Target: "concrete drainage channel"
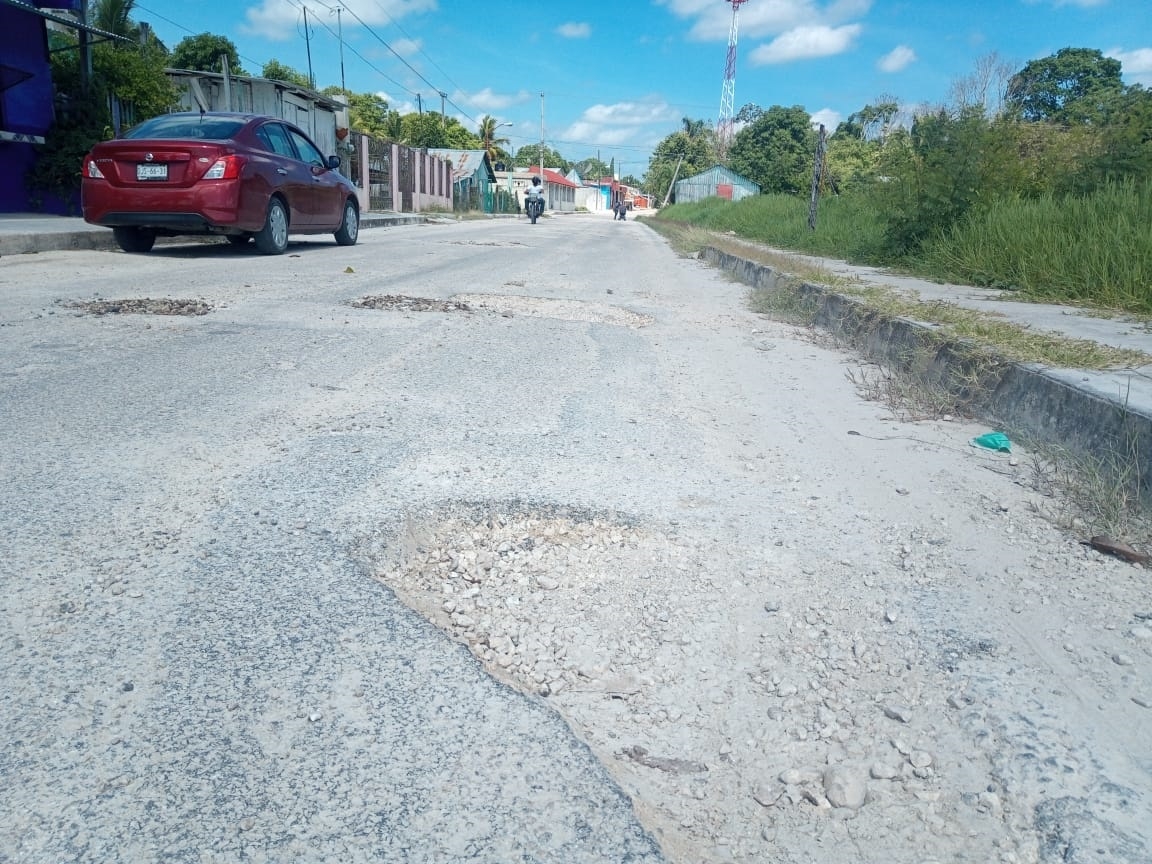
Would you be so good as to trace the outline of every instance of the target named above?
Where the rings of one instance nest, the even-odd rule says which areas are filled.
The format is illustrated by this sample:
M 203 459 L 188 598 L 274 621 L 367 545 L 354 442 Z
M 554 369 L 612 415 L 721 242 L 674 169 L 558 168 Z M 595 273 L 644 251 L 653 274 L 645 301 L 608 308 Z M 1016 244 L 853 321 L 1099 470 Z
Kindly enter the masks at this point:
M 906 373 L 913 373 L 932 384 L 953 390 L 973 413 L 1027 441 L 1058 447 L 1093 461 L 1105 454 L 1116 471 L 1138 475 L 1141 494 L 1152 501 L 1152 445 L 1152 416 L 1129 405 L 1122 390 L 1114 396 L 1082 385 L 1080 373 L 999 359 L 987 365 L 977 387 L 972 389 L 973 371 L 966 345 L 944 343 L 927 324 L 903 318 L 890 318 L 875 326 L 875 314 L 859 301 L 821 285 L 801 283 L 767 265 L 760 264 L 708 246 L 700 257 L 754 288 L 771 291 L 784 282 L 815 308 L 814 324 L 833 333 L 869 357 Z M 925 346 L 930 346 L 931 357 L 925 362 Z

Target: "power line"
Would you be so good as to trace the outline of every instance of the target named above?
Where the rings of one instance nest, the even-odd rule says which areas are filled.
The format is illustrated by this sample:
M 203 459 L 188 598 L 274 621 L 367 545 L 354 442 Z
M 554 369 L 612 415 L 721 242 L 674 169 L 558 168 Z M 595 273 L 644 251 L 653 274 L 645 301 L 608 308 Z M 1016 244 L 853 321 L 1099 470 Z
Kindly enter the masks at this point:
M 375 4 L 387 18 L 391 24 L 397 28 L 405 37 L 414 44 L 418 45 L 420 41 L 413 38 L 403 27 L 397 20 L 393 18 L 384 6 L 378 0 L 374 0 Z M 456 90 L 462 90 L 462 88 L 419 46 L 417 50 L 435 69 L 441 73 Z
M 452 100 L 447 98 L 447 94 L 434 84 L 412 65 L 387 42 L 354 11 L 350 9 L 346 9 L 368 32 L 422 81 L 432 88 L 434 92 L 451 105 L 461 114 L 475 124 L 477 123 L 476 119 L 469 114 Z
M 373 64 L 351 45 L 343 41 L 340 36 L 336 33 L 320 18 L 314 18 L 329 34 L 341 41 L 341 43 L 367 66 L 386 80 L 415 98 L 418 94 L 389 76 Z M 303 8 L 303 0 L 285 0 L 296 8 Z M 332 8 L 317 0 L 318 4 L 331 11 Z

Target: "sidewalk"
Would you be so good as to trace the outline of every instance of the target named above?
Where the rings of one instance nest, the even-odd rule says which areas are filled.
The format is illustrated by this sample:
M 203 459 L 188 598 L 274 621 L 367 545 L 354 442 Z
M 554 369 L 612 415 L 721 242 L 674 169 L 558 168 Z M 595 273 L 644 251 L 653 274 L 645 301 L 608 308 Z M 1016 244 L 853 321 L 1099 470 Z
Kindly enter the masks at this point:
M 1137 473 L 1142 490 L 1152 501 L 1152 363 L 1125 369 L 1095 370 L 1051 368 L 1036 364 L 1014 364 L 980 406 L 987 422 L 1001 425 L 1005 431 L 1093 458 L 1105 458 Z M 864 266 L 772 249 L 865 286 L 889 287 L 927 303 L 943 302 L 991 314 L 1028 329 L 1143 352 L 1152 358 L 1152 323 L 1120 314 L 1104 319 L 1076 307 L 1016 301 L 1010 291 L 935 283 Z M 884 341 L 873 340 L 869 354 L 896 367 L 905 361 L 919 331 L 934 329 L 932 324 L 898 318 L 887 327 Z M 751 285 L 771 288 L 777 277 L 771 268 L 710 247 L 702 257 Z M 843 325 L 856 300 L 826 287 L 805 284 L 802 288 L 820 296 L 823 310 L 817 324 L 833 331 Z M 936 362 L 948 363 L 944 351 Z
M 83 250 L 106 250 L 116 248 L 111 229 L 88 224 L 78 217 L 50 216 L 34 214 L 0 214 L 0 256 L 52 251 Z M 370 212 L 361 214 L 361 229 L 421 223 L 429 220 L 429 215 L 417 213 Z

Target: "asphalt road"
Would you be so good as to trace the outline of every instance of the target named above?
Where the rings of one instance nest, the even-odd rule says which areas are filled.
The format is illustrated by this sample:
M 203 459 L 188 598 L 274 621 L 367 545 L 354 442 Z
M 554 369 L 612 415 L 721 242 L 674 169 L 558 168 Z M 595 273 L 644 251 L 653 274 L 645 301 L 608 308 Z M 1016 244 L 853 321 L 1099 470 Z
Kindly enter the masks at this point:
M 0 273 L 0 476 L 5 492 L 0 518 L 0 777 L 0 862 L 659 861 L 661 855 L 606 772 L 547 705 L 494 683 L 466 651 L 399 604 L 369 573 L 365 550 L 387 546 L 407 514 L 445 500 L 488 498 L 498 473 L 501 496 L 537 494 L 535 479 L 549 472 L 542 424 L 575 439 L 590 430 L 563 422 L 589 370 L 613 371 L 597 359 L 597 327 L 494 314 L 381 312 L 344 305 L 365 293 L 438 297 L 546 276 L 554 289 L 593 282 L 607 244 L 620 255 L 634 226 L 550 221 L 537 226 L 508 222 L 366 231 L 353 250 L 314 238 L 273 259 L 220 246 L 164 247 L 147 256 L 91 252 L 5 258 Z M 206 316 L 87 315 L 55 303 L 96 298 L 201 297 L 215 308 Z
M 0 272 L 0 862 L 636 862 L 826 860 L 919 864 L 929 860 L 1135 864 L 1147 860 L 1152 647 L 1145 571 L 1095 554 L 1042 519 L 1019 460 L 969 447 L 977 424 L 896 421 L 843 352 L 748 312 L 744 287 L 673 251 L 642 223 L 576 216 L 367 230 L 351 250 L 315 237 L 272 259 L 222 244 L 163 245 L 147 256 L 87 251 L 3 257 Z M 452 514 L 549 513 L 558 508 L 672 538 L 689 556 L 653 575 L 642 561 L 578 598 L 597 607 L 547 608 L 547 626 L 581 632 L 622 657 L 630 651 L 643 694 L 628 704 L 604 695 L 527 696 L 494 681 L 464 647 L 400 603 L 374 574 L 418 545 Z M 656 740 L 668 755 L 712 766 L 694 781 L 616 759 L 623 749 Z M 204 315 L 129 314 L 125 300 L 202 301 Z M 825 801 L 826 765 L 852 773 L 856 810 Z M 398 295 L 466 305 L 376 303 L 360 309 L 351 300 Z M 552 708 L 565 705 L 592 752 Z

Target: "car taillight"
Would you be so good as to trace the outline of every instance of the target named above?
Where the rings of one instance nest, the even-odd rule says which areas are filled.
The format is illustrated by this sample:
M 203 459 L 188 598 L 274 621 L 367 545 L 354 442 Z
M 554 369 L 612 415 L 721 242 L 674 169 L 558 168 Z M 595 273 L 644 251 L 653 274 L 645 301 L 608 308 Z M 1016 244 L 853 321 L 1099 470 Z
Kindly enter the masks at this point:
M 239 177 L 243 161 L 242 157 L 235 155 L 229 155 L 219 159 L 207 170 L 202 179 L 235 179 Z
M 104 179 L 104 176 L 93 160 L 89 157 L 86 157 L 84 161 L 85 168 L 84 175 L 90 178 L 95 178 Z

